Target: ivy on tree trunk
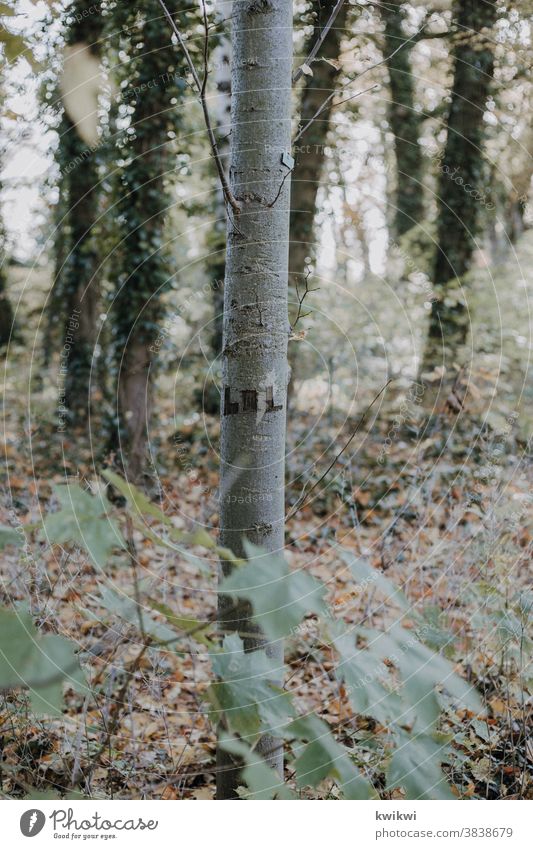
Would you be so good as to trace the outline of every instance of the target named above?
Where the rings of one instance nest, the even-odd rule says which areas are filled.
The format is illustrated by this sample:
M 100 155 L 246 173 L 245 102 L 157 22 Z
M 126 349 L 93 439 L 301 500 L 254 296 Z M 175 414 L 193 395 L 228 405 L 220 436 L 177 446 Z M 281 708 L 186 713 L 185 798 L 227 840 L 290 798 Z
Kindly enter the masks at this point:
M 411 54 L 413 42 L 409 41 L 403 27 L 405 15 L 404 4 L 399 0 L 394 0 L 380 5 L 379 9 L 385 25 L 384 36 L 387 69 L 389 74 L 390 98 L 387 104 L 388 123 L 393 134 L 396 163 L 396 182 L 394 227 L 396 239 L 421 221 L 424 210 L 422 187 L 420 183 L 423 170 L 422 155 L 419 140 L 423 115 L 415 110 L 415 90 L 411 64 Z
M 450 109 L 447 124 L 447 138 L 443 157 L 439 163 L 437 237 L 437 247 L 433 275 L 435 293 L 430 316 L 428 340 L 422 372 L 443 363 L 448 369 L 456 358 L 458 349 L 468 340 L 469 312 L 460 291 L 464 276 L 470 268 L 482 220 L 485 174 L 483 151 L 486 132 L 484 117 L 494 69 L 493 52 L 490 31 L 497 17 L 497 4 L 475 0 L 457 0 L 454 10 L 457 31 L 453 52 L 454 74 Z

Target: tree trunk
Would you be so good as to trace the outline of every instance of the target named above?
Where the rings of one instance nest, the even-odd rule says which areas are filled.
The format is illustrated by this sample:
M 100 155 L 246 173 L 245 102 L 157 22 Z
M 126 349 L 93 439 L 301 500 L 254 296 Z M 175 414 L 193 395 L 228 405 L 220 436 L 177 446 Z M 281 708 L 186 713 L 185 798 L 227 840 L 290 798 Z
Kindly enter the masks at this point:
M 5 248 L 6 244 L 3 220 L 0 213 L 0 349 L 6 347 L 12 337 L 14 319 L 12 306 L 7 294 L 7 256 Z
M 58 129 L 59 141 L 56 153 L 56 161 L 60 171 L 60 217 L 57 221 L 56 252 L 56 275 L 47 306 L 48 319 L 45 329 L 45 362 L 49 361 L 49 348 L 54 347 L 60 351 L 60 367 L 65 380 L 62 401 L 67 410 L 70 423 L 80 425 L 87 421 L 90 403 L 91 370 L 97 335 L 100 294 L 100 281 L 97 272 L 100 259 L 98 224 L 100 197 L 98 151 L 80 136 L 76 127 L 65 112 Z M 93 3 L 88 0 L 75 0 L 67 10 L 65 41 L 68 46 L 85 43 L 96 58 L 100 54 L 103 23 L 99 0 Z
M 68 130 L 72 135 L 70 147 L 86 154 L 80 163 L 74 167 L 68 178 L 69 189 L 68 193 L 69 207 L 70 250 L 64 269 L 65 278 L 63 316 L 63 345 L 68 337 L 73 337 L 68 358 L 68 367 L 65 384 L 66 404 L 73 424 L 84 424 L 89 414 L 93 356 L 97 338 L 100 295 L 100 279 L 98 273 L 100 254 L 96 233 L 98 225 L 99 207 L 99 177 L 95 151 L 87 152 L 87 147 L 77 135 L 75 127 Z
M 331 99 L 321 114 L 302 135 L 295 146 L 294 155 L 296 160 L 291 192 L 290 237 L 290 299 L 293 313 L 297 311 L 298 293 L 305 289 L 307 258 L 313 261 L 315 254 L 315 233 L 314 228 L 317 195 L 323 173 L 326 156 L 325 149 L 330 128 L 333 103 Z M 348 13 L 348 3 L 344 2 L 319 51 L 318 58 L 312 65 L 313 76 L 304 75 L 300 101 L 300 124 L 303 128 L 311 119 L 334 89 L 340 70 L 322 59 L 338 61 L 341 43 Z M 336 0 L 322 0 L 313 4 L 317 9 L 316 25 L 304 49 L 305 56 L 309 53 L 336 4 Z M 291 384 L 298 377 L 297 345 L 290 346 Z
M 0 270 L 0 348 L 7 346 L 10 340 L 13 329 L 13 311 L 6 292 L 6 278 L 3 267 Z
M 414 94 L 414 83 L 411 66 L 411 53 L 413 42 L 406 44 L 402 49 L 395 53 L 400 45 L 408 39 L 402 26 L 405 16 L 403 0 L 393 0 L 380 6 L 380 12 L 385 25 L 384 37 L 391 98 L 387 108 L 388 121 L 394 137 L 397 179 L 394 224 L 395 238 L 400 237 L 421 221 L 424 211 L 423 194 L 420 182 L 423 171 L 422 153 L 419 142 L 422 119 L 421 114 L 415 111 Z
M 457 0 L 454 16 L 459 34 L 454 49 L 454 76 L 446 145 L 440 168 L 438 196 L 437 250 L 433 276 L 436 297 L 432 304 L 428 338 L 422 373 L 442 365 L 448 371 L 456 359 L 458 350 L 468 339 L 469 314 L 459 289 L 470 266 L 480 225 L 484 189 L 483 182 L 483 147 L 485 132 L 483 119 L 493 73 L 493 54 L 489 38 L 482 34 L 483 27 L 491 28 L 497 17 L 496 4 L 477 0 Z
M 229 225 L 225 282 L 220 507 L 221 543 L 243 557 L 243 536 L 272 553 L 284 549 L 284 465 L 286 416 L 288 319 L 287 308 L 290 184 L 290 168 L 281 160 L 291 149 L 292 3 L 288 0 L 240 0 L 233 8 L 232 125 L 230 178 L 233 193 L 241 207 L 241 214 Z M 217 798 L 234 798 L 238 780 L 239 766 L 219 747 L 217 762 Z M 221 598 L 219 614 L 223 630 L 251 631 L 245 608 L 237 614 L 228 612 L 227 599 Z M 265 736 L 256 748 L 276 770 L 283 772 L 283 744 Z M 259 633 L 256 638 L 243 641 L 248 652 L 265 644 Z M 282 645 L 268 645 L 266 650 L 282 664 Z M 230 564 L 224 563 L 221 570 L 227 575 Z
M 111 22 L 112 32 L 120 32 L 120 48 L 128 53 L 129 61 L 124 67 L 125 88 L 123 98 L 131 110 L 131 122 L 118 140 L 119 154 L 126 162 L 120 175 L 119 225 L 121 240 L 118 252 L 118 269 L 115 294 L 111 311 L 112 369 L 117 401 L 116 419 L 111 438 L 111 447 L 119 447 L 119 461 L 130 479 L 139 481 L 145 469 L 147 444 L 151 419 L 153 382 L 162 346 L 161 325 L 165 312 L 162 296 L 171 281 L 170 259 L 164 243 L 165 216 L 170 202 L 168 187 L 173 158 L 173 148 L 168 134 L 180 125 L 182 104 L 172 107 L 172 97 L 183 98 L 184 59 L 172 43 L 168 25 L 157 4 L 145 0 L 135 4 L 117 4 Z M 168 7 L 180 25 L 191 24 L 191 15 L 176 2 L 168 2 Z

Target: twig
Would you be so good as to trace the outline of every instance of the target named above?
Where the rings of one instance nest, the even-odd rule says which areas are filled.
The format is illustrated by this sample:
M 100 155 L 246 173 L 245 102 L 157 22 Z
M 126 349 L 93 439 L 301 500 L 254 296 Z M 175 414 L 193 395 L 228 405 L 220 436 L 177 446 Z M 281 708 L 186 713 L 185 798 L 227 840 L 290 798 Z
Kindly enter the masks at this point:
M 198 93 L 213 157 L 226 203 L 230 206 L 236 216 L 240 214 L 241 209 L 231 190 L 226 177 L 222 163 L 217 141 L 212 126 L 206 99 L 206 90 L 208 70 L 207 65 L 207 45 L 204 41 L 204 59 L 206 63 L 203 81 L 200 81 L 197 71 L 180 31 L 177 26 L 164 1 L 158 0 L 184 55 Z M 204 18 L 204 24 L 207 40 L 208 28 L 206 24 L 206 11 L 205 6 L 203 2 Z
M 337 90 L 333 90 L 312 117 L 303 128 L 301 128 L 295 137 L 292 142 L 294 146 L 311 125 L 327 107 L 328 105 L 333 99 L 337 93 Z M 379 87 L 378 82 L 368 88 L 354 94 L 348 99 L 352 99 Z M 350 85 L 354 80 L 347 84 Z
M 294 167 L 287 171 L 287 172 L 283 178 L 278 191 L 273 201 L 267 205 L 267 208 L 272 208 L 280 197 L 282 191 L 286 181 L 294 171 Z
M 303 492 L 293 509 L 286 518 L 287 523 L 308 501 L 309 495 L 316 489 L 328 474 L 351 443 L 362 425 L 373 406 L 386 389 L 396 378 L 390 378 L 373 399 L 360 418 L 354 430 L 348 440 L 323 474 L 307 492 Z
M 123 707 L 128 688 L 136 672 L 145 653 L 150 646 L 150 637 L 142 646 L 140 650 L 128 666 L 126 677 L 115 699 L 116 709 L 115 715 L 110 719 L 105 730 L 105 737 L 96 753 L 92 756 L 89 770 L 86 780 L 90 782 L 95 769 L 99 764 L 104 753 L 111 745 L 112 738 L 116 732 L 120 721 L 121 713 L 121 706 Z M 77 775 L 76 779 L 78 782 L 81 776 Z
M 316 42 L 304 62 L 293 75 L 292 82 L 296 83 L 304 73 L 303 69 L 306 65 L 310 66 L 323 43 L 339 12 L 344 3 L 344 0 L 338 0 L 327 22 L 321 32 Z
M 388 62 L 409 43 L 416 41 L 425 28 L 426 23 L 412 36 L 404 41 L 390 54 L 375 64 L 370 66 L 349 81 L 343 88 L 347 88 L 370 71 L 375 69 Z M 337 92 L 333 90 L 322 104 L 308 123 L 297 134 L 293 142 L 294 145 L 310 126 L 324 110 L 334 97 Z M 365 93 L 376 87 L 377 84 L 368 89 L 359 92 L 357 96 Z
M 302 313 L 302 307 L 307 295 L 313 292 L 318 291 L 320 287 L 316 287 L 313 289 L 309 289 L 309 279 L 311 275 L 311 270 L 309 267 L 305 277 L 305 290 L 301 297 L 300 295 L 298 283 L 296 279 L 296 292 L 298 300 L 298 309 L 295 321 L 291 327 L 292 332 L 300 319 L 307 317 L 308 313 L 304 315 Z

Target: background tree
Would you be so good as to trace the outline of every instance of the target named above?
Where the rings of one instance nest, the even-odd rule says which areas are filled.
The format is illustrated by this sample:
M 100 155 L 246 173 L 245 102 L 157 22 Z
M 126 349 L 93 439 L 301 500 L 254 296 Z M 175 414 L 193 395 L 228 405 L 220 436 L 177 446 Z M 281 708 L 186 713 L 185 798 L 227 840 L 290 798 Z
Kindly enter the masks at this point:
M 231 189 L 242 211 L 229 223 L 228 232 L 224 310 L 223 399 L 221 431 L 220 542 L 242 558 L 244 537 L 269 552 L 282 552 L 284 545 L 285 482 L 284 477 L 287 380 L 288 306 L 287 300 L 289 233 L 290 167 L 282 162 L 291 147 L 292 4 L 286 0 L 265 3 L 254 0 L 241 0 L 233 9 L 232 127 L 231 146 Z M 234 797 L 239 774 L 228 754 L 218 749 L 217 791 L 219 798 Z M 220 602 L 220 621 L 224 630 L 253 631 L 246 605 L 235 614 L 223 596 Z M 279 772 L 282 768 L 283 744 L 265 736 L 257 748 Z M 243 640 L 248 651 L 264 644 L 260 634 L 256 637 Z M 269 645 L 269 653 L 282 664 L 282 645 Z M 229 563 L 224 563 L 223 572 L 229 572 Z
M 158 363 L 151 348 L 158 335 L 164 314 L 162 295 L 173 279 L 168 250 L 165 245 L 165 216 L 172 201 L 169 189 L 173 170 L 173 147 L 171 139 L 181 120 L 181 110 L 172 99 L 178 97 L 181 103 L 187 86 L 183 65 L 176 66 L 177 51 L 172 44 L 168 24 L 156 0 L 145 0 L 134 5 L 116 3 L 111 14 L 111 31 L 123 33 L 118 48 L 126 52 L 129 60 L 120 69 L 123 103 L 129 119 L 117 142 L 117 153 L 123 163 L 117 172 L 118 220 L 120 239 L 116 253 L 115 287 L 110 311 L 111 345 L 110 369 L 116 398 L 116 418 L 113 430 L 113 444 L 120 444 L 121 461 L 131 478 L 137 478 L 143 469 L 151 410 L 153 373 Z M 185 5 L 177 1 L 169 4 L 170 13 L 180 16 Z
M 71 338 L 65 382 L 65 402 L 72 423 L 77 426 L 85 421 L 89 411 L 93 356 L 97 337 L 100 296 L 101 228 L 99 221 L 101 210 L 100 172 L 99 168 L 98 91 L 100 83 L 100 59 L 103 28 L 102 4 L 76 0 L 67 7 L 64 28 L 65 58 L 60 84 L 62 113 L 58 129 L 59 138 L 56 153 L 56 162 L 59 169 L 59 197 L 56 216 L 55 251 L 55 277 L 47 308 L 47 328 L 45 336 L 45 359 L 49 358 L 52 347 L 61 350 L 67 337 Z
M 14 320 L 13 311 L 7 292 L 7 273 L 6 269 L 7 263 L 6 237 L 4 228 L 3 219 L 0 211 L 0 349 L 8 344 L 13 330 L 13 324 Z M 2 186 L 0 182 L 0 195 Z
M 296 286 L 301 289 L 306 277 L 306 258 L 315 256 L 314 229 L 317 195 L 323 174 L 326 155 L 325 150 L 331 126 L 331 119 L 334 106 L 334 98 L 327 99 L 334 90 L 341 70 L 340 59 L 341 43 L 350 9 L 346 1 L 341 7 L 320 48 L 308 72 L 303 74 L 299 105 L 299 117 L 300 127 L 303 131 L 295 146 L 295 166 L 291 186 L 290 249 L 290 276 L 291 300 L 297 301 Z M 314 27 L 304 46 L 303 54 L 306 59 L 322 33 L 322 29 L 336 6 L 338 0 L 325 0 L 325 2 L 313 2 L 312 9 Z M 311 120 L 323 104 L 323 109 L 315 120 Z
M 449 368 L 459 348 L 467 340 L 469 315 L 459 290 L 465 274 L 469 270 L 480 226 L 482 208 L 480 201 L 483 192 L 485 170 L 483 152 L 485 133 L 484 116 L 494 68 L 492 29 L 497 17 L 496 3 L 475 0 L 457 0 L 453 11 L 458 31 L 454 38 L 453 58 L 454 71 L 450 110 L 447 122 L 447 138 L 438 181 L 437 248 L 433 272 L 433 282 L 436 296 L 432 303 L 427 344 L 423 367 L 425 371 L 441 363 L 444 356 L 445 364 Z
M 389 78 L 390 96 L 387 105 L 387 115 L 390 128 L 393 134 L 396 164 L 396 182 L 394 228 L 395 237 L 398 238 L 422 220 L 424 208 L 424 199 L 422 187 L 420 183 L 423 171 L 423 162 L 419 139 L 424 115 L 415 109 L 415 84 L 411 59 L 411 52 L 416 42 L 409 40 L 404 28 L 404 23 L 406 15 L 405 4 L 402 0 L 393 0 L 379 5 L 379 10 L 384 23 L 384 47 Z
M 216 122 L 220 159 L 228 177 L 229 166 L 231 115 L 231 65 L 232 49 L 230 36 L 232 0 L 217 3 L 217 16 L 218 42 L 212 52 L 210 61 L 216 90 L 216 98 L 213 113 Z M 212 286 L 213 298 L 213 321 L 211 342 L 213 357 L 219 357 L 222 350 L 223 332 L 224 277 L 225 273 L 226 220 L 225 205 L 222 189 L 217 181 L 214 208 L 214 223 L 208 243 L 209 254 L 209 274 Z

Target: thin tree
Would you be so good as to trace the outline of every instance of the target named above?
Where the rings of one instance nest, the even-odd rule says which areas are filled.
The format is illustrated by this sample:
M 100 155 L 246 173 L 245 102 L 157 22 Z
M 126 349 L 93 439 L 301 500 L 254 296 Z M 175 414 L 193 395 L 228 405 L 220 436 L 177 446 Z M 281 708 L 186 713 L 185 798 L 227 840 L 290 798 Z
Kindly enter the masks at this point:
M 450 109 L 447 124 L 447 138 L 438 181 L 437 247 L 433 275 L 435 295 L 430 316 L 428 339 L 422 373 L 443 363 L 448 370 L 456 358 L 458 350 L 468 337 L 469 313 L 459 290 L 470 267 L 481 222 L 484 170 L 483 149 L 486 132 L 484 115 L 490 90 L 494 66 L 491 31 L 497 17 L 496 3 L 483 0 L 458 0 L 453 7 L 457 33 L 453 50 L 454 75 Z
M 7 279 L 7 251 L 6 236 L 3 216 L 0 208 L 0 350 L 8 345 L 12 335 L 14 319 L 13 310 L 7 291 L 8 280 Z M 0 103 L 3 108 L 4 102 L 4 88 L 2 76 L 0 76 Z M 3 148 L 0 152 L 0 171 L 2 170 L 3 164 Z M 2 185 L 0 181 L 0 199 L 2 192 Z M 4 40 L 0 37 L 0 46 Z
M 7 261 L 6 240 L 3 219 L 0 213 L 0 349 L 5 347 L 10 341 L 13 330 L 14 319 L 12 306 L 7 293 L 7 270 L 6 272 Z
M 242 557 L 244 537 L 270 552 L 281 552 L 284 546 L 284 466 L 287 386 L 289 209 L 290 201 L 292 10 L 291 0 L 240 0 L 233 8 L 232 124 L 231 147 L 231 195 L 240 207 L 240 215 L 230 209 L 225 280 L 220 503 L 220 535 L 222 544 Z M 217 778 L 217 798 L 234 798 L 238 779 L 238 765 L 219 747 Z M 236 613 L 222 596 L 219 610 L 222 630 L 253 631 L 245 606 Z M 265 736 L 256 748 L 276 770 L 282 772 L 282 743 Z M 245 638 L 245 649 L 251 651 L 265 644 L 260 633 Z M 282 664 L 282 645 L 267 645 L 267 650 Z M 222 572 L 227 573 L 231 565 L 224 563 Z
M 327 97 L 334 91 L 340 72 L 340 50 L 348 13 L 348 5 L 346 1 L 340 8 L 335 20 L 326 35 L 314 62 L 302 76 L 303 82 L 299 102 L 300 123 L 304 131 L 299 138 L 294 151 L 296 160 L 291 189 L 290 246 L 290 270 L 291 298 L 298 303 L 297 288 L 301 290 L 306 274 L 306 257 L 313 257 L 315 250 L 315 229 L 316 201 L 326 159 L 326 146 L 330 129 L 334 100 Z M 320 36 L 322 28 L 337 4 L 335 0 L 317 0 L 313 4 L 314 28 L 305 45 L 304 54 L 308 55 Z M 310 121 L 322 105 L 325 105 L 317 119 Z
M 422 218 L 424 212 L 423 193 L 421 189 L 420 182 L 423 171 L 423 160 L 419 140 L 423 115 L 415 110 L 415 90 L 411 59 L 411 53 L 416 41 L 408 39 L 404 31 L 405 3 L 400 0 L 388 0 L 378 6 L 384 25 L 384 47 L 389 78 L 390 96 L 387 106 L 388 123 L 393 134 L 397 176 L 395 197 L 394 238 L 400 237 L 418 223 Z

